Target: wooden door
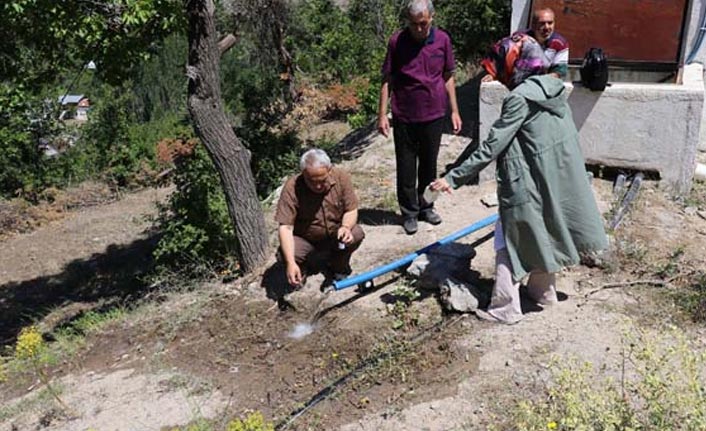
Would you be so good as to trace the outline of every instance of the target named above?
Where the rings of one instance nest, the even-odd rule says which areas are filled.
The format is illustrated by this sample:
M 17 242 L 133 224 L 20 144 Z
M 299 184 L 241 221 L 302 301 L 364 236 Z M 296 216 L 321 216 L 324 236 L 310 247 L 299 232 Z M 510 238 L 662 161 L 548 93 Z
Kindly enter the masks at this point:
M 679 60 L 684 22 L 688 7 L 688 0 L 533 0 L 532 10 L 548 7 L 554 10 L 556 17 L 556 31 L 569 40 L 571 63 L 580 62 L 589 47 L 600 47 L 604 49 L 611 63 L 677 64 Z

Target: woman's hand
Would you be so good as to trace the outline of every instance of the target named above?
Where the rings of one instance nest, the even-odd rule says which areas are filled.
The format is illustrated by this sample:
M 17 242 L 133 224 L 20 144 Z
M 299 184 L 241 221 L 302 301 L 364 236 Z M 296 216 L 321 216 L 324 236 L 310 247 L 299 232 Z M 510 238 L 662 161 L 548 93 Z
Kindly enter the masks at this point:
M 443 178 L 439 178 L 432 182 L 430 185 L 431 190 L 435 191 L 439 191 L 451 194 L 453 190 L 449 183 Z

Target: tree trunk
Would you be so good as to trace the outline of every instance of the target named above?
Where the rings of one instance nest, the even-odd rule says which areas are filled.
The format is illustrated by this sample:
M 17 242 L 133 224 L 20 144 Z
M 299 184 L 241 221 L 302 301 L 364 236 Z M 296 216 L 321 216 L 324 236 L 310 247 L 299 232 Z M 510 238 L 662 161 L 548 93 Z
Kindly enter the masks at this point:
M 214 17 L 215 6 L 213 0 L 184 0 L 189 24 L 188 33 L 189 47 L 187 73 L 188 79 L 188 108 L 194 124 L 195 132 L 205 146 L 219 174 L 225 195 L 231 220 L 234 226 L 237 240 L 236 249 L 237 257 L 243 270 L 248 273 L 264 262 L 268 250 L 266 226 L 261 205 L 256 193 L 255 183 L 250 164 L 250 154 L 237 137 L 224 112 L 221 96 L 219 70 L 220 54 Z

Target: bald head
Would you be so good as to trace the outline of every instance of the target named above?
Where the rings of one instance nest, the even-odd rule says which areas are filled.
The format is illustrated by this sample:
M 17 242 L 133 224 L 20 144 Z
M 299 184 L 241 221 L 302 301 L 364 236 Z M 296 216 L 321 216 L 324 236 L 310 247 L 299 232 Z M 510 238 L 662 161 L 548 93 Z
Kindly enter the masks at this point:
M 554 32 L 555 26 L 555 14 L 553 10 L 549 8 L 542 8 L 534 11 L 532 19 L 532 29 L 537 41 L 543 44 L 548 39 L 549 39 Z

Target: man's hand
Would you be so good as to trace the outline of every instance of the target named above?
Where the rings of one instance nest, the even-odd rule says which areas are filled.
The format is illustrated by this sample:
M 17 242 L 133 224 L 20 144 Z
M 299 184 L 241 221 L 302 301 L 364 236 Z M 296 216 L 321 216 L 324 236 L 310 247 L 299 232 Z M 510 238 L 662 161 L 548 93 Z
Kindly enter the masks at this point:
M 297 287 L 301 287 L 301 284 L 303 279 L 301 271 L 299 266 L 295 263 L 290 263 L 292 264 L 287 264 L 286 271 L 287 279 L 290 285 Z
M 462 121 L 460 116 L 458 112 L 452 112 L 451 117 L 451 118 L 453 129 L 454 134 L 458 134 L 460 131 L 462 127 Z
M 435 191 L 439 191 L 451 194 L 453 190 L 449 183 L 443 178 L 439 178 L 431 183 L 430 186 L 431 190 Z
M 389 120 L 386 114 L 378 116 L 378 130 L 383 136 L 387 138 L 389 136 L 390 128 Z
M 337 236 L 338 240 L 348 245 L 348 244 L 352 243 L 353 240 L 353 236 L 351 231 L 348 227 L 342 226 L 338 229 Z

